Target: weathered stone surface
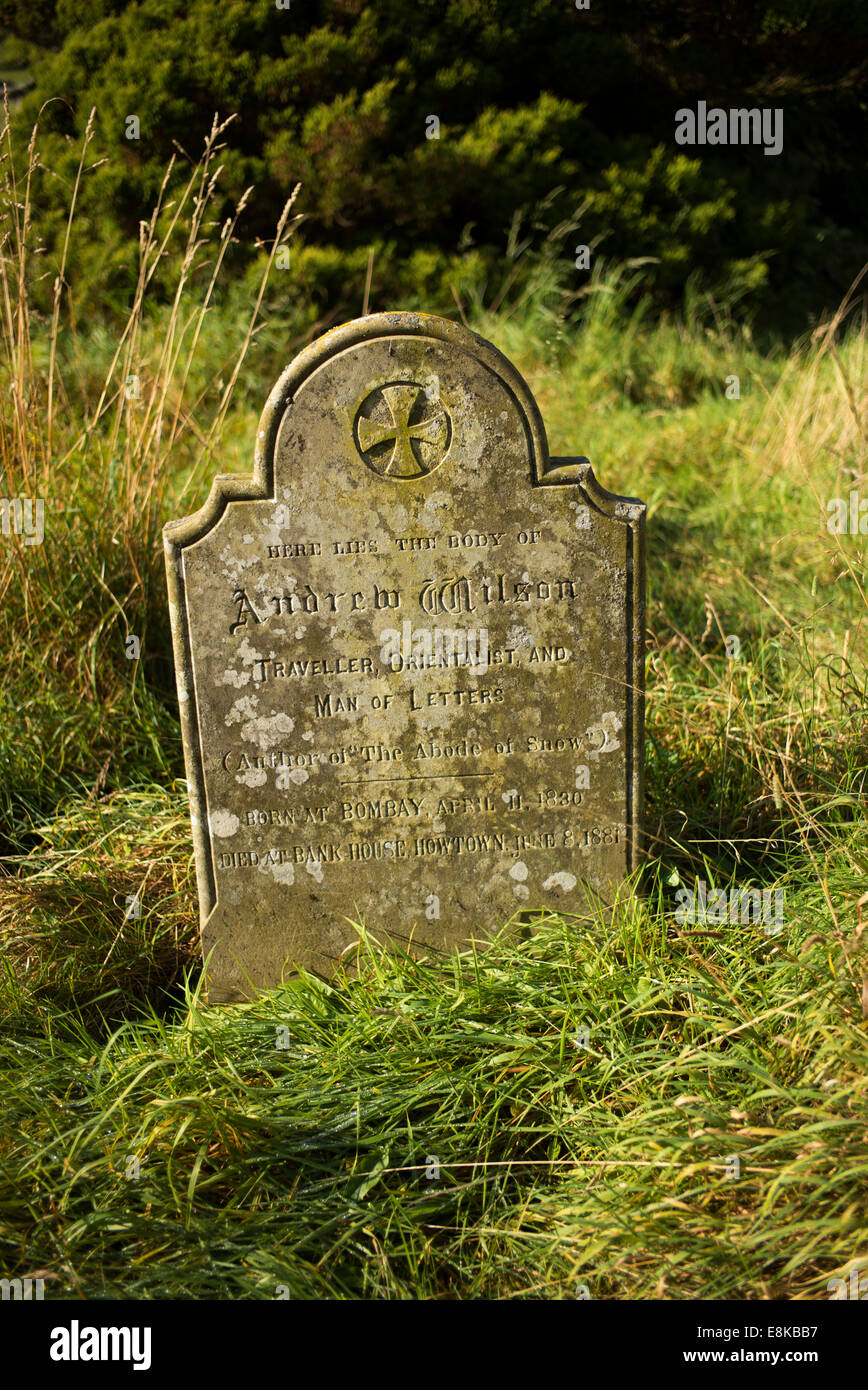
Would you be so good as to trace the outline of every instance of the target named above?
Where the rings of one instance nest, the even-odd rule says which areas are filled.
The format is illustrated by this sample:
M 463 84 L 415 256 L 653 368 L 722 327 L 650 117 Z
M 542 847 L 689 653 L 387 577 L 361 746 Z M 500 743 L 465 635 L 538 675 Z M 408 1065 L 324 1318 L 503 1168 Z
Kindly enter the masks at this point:
M 517 913 L 549 907 L 573 915 L 610 896 L 640 854 L 643 708 L 644 504 L 603 491 L 585 459 L 550 459 L 540 414 L 524 380 L 492 345 L 449 321 L 408 312 L 369 316 L 334 330 L 305 350 L 282 374 L 261 417 L 253 479 L 219 475 L 202 510 L 164 528 L 170 603 L 195 845 L 203 942 L 211 1001 L 241 999 L 304 966 L 327 975 L 357 937 L 352 921 L 361 919 L 375 935 L 442 949 L 482 937 Z

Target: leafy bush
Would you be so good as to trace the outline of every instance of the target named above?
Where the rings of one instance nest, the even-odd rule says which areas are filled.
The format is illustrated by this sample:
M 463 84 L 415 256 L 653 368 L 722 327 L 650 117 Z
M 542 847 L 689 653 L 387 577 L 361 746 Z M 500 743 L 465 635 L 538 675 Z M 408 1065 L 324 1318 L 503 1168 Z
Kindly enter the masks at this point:
M 107 0 L 34 6 L 30 0 L 0 0 L 0 16 L 27 51 L 35 85 L 16 113 L 17 138 L 24 143 L 41 108 L 39 154 L 57 178 L 36 216 L 34 232 L 55 260 L 65 237 L 65 208 L 76 171 L 76 142 L 95 107 L 94 157 L 84 209 L 92 230 L 79 260 L 67 267 L 84 297 L 117 308 L 135 281 L 139 223 L 156 201 L 168 156 L 195 159 L 215 116 L 237 114 L 223 150 L 225 214 L 251 184 L 257 187 L 232 263 L 249 262 L 299 180 L 306 243 L 326 253 L 307 262 L 313 297 L 341 314 L 361 303 L 370 247 L 376 247 L 372 310 L 423 300 L 432 311 L 455 305 L 451 281 L 469 247 L 490 273 L 503 258 L 514 215 L 522 209 L 529 238 L 537 245 L 582 208 L 581 231 L 562 235 L 557 249 L 581 289 L 588 271 L 574 268 L 576 244 L 602 245 L 609 259 L 655 258 L 646 288 L 658 305 L 677 302 L 691 273 L 708 289 L 737 288 L 743 307 L 788 330 L 803 327 L 806 314 L 835 307 L 868 256 L 868 184 L 852 174 L 864 165 L 868 115 L 856 78 L 868 52 L 868 10 L 857 0 L 745 0 L 734 18 L 690 0 L 642 0 L 581 10 L 543 0 L 418 0 L 308 0 L 280 10 L 272 0 Z M 674 143 L 675 111 L 701 100 L 722 106 L 783 108 L 784 152 L 768 158 L 759 146 L 682 148 Z

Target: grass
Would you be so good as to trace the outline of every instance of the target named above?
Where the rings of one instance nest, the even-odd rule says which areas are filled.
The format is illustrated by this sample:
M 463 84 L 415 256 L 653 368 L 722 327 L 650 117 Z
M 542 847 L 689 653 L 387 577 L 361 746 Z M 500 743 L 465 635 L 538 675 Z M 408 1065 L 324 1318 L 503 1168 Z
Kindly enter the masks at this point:
M 3 143 L 0 250 L 0 452 L 6 496 L 46 498 L 44 544 L 2 536 L 0 972 L 0 1273 L 45 1277 L 48 1297 L 387 1298 L 827 1298 L 829 1279 L 868 1268 L 868 966 L 866 952 L 868 709 L 864 537 L 828 533 L 826 501 L 865 487 L 867 329 L 856 296 L 800 343 L 759 348 L 723 308 L 688 296 L 681 320 L 653 320 L 627 296 L 640 268 L 605 267 L 573 308 L 561 271 L 543 260 L 501 293 L 456 285 L 460 314 L 509 353 L 540 400 L 554 453 L 588 453 L 604 487 L 648 499 L 647 808 L 649 859 L 641 892 L 582 930 L 551 916 L 530 939 L 506 929 L 485 952 L 419 959 L 381 949 L 386 923 L 359 923 L 356 968 L 327 983 L 306 975 L 250 1004 L 208 1011 L 199 1004 L 195 880 L 172 678 L 160 526 L 203 501 L 214 471 L 250 471 L 256 418 L 274 378 L 311 326 L 302 314 L 281 324 L 265 316 L 266 288 L 221 290 L 234 224 L 208 224 L 221 135 L 216 128 L 200 168 L 170 177 L 143 241 L 141 283 L 126 326 L 85 319 L 62 275 L 48 311 L 37 308 L 41 263 L 28 229 L 28 206 L 43 175 L 33 143 L 29 169 L 16 176 Z M 700 877 L 712 885 L 783 889 L 784 930 L 677 922 L 675 891 Z M 288 206 L 265 264 L 292 229 Z M 88 196 L 85 149 L 77 198 Z

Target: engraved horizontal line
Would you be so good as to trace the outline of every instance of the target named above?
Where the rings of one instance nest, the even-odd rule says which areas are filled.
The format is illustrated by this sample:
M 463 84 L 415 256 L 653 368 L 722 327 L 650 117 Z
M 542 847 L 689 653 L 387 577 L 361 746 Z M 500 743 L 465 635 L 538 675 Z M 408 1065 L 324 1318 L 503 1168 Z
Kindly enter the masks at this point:
M 341 786 L 373 784 L 379 782 L 390 783 L 402 781 L 418 781 L 451 780 L 462 778 L 469 778 L 490 777 L 492 773 L 469 773 L 459 774 L 424 775 L 401 777 L 394 777 L 367 779 L 359 779 L 354 781 L 340 782 Z

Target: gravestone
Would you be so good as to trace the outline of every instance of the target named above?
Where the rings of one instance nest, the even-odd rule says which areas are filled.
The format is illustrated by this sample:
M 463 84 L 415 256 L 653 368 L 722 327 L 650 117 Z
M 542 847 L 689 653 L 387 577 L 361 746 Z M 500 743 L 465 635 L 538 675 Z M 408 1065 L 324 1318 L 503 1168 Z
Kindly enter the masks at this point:
M 450 321 L 411 312 L 370 315 L 327 333 L 293 360 L 271 393 L 259 426 L 253 476 L 218 475 L 201 510 L 164 528 L 170 609 L 193 830 L 208 998 L 213 1002 L 246 998 L 303 967 L 328 976 L 359 937 L 353 922 L 363 922 L 378 938 L 438 951 L 482 939 L 509 919 L 551 908 L 574 918 L 607 904 L 640 856 L 643 758 L 644 504 L 602 490 L 585 458 L 549 458 L 541 415 L 523 378 L 490 343 Z

